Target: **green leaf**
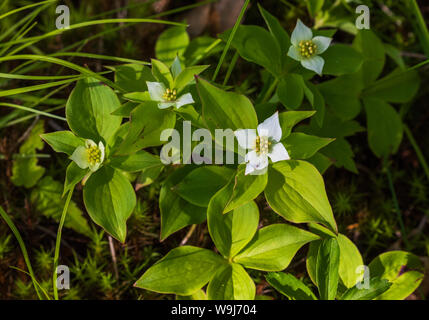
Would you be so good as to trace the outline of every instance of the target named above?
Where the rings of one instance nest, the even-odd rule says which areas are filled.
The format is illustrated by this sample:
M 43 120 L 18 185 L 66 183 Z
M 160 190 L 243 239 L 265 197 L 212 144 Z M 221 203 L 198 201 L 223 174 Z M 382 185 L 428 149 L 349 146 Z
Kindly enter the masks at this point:
M 313 292 L 300 280 L 291 274 L 279 272 L 275 273 L 268 273 L 265 277 L 267 281 L 272 287 L 291 300 L 317 300 L 317 299 Z
M 70 131 L 58 131 L 50 133 L 40 135 L 42 139 L 51 146 L 54 151 L 66 153 L 67 155 L 71 156 L 77 147 L 85 144 L 84 139 L 80 138 L 76 136 Z
M 318 151 L 326 146 L 335 139 L 316 137 L 318 136 L 313 136 L 302 133 L 292 133 L 286 138 L 282 141 L 292 160 L 293 159 L 306 159 L 311 157 Z
M 208 36 L 200 36 L 191 40 L 184 54 L 186 65 L 190 65 L 196 61 L 198 61 L 202 58 L 215 54 L 219 52 L 223 49 L 222 45 L 216 45 L 218 40 Z
M 130 98 L 129 99 L 134 101 L 129 101 L 125 102 L 122 106 L 115 110 L 112 114 L 124 117 L 129 117 L 131 112 L 140 104 L 132 99 L 135 96 L 139 97 L 146 96 L 148 97 L 143 101 L 148 101 L 150 100 L 150 96 L 148 92 L 143 93 L 139 92 L 132 92 L 134 93 L 130 93 L 131 97 L 128 97 L 128 93 L 123 96 L 126 99 Z
M 170 70 L 167 65 L 160 61 L 155 59 L 151 59 L 152 69 L 152 73 L 155 78 L 158 82 L 162 82 L 166 87 L 171 88 L 172 88 L 173 84 L 173 78 L 171 73 Z
M 188 174 L 174 189 L 182 198 L 196 206 L 207 207 L 212 196 L 226 184 L 230 179 L 233 173 L 233 170 L 225 167 L 215 166 L 208 166 L 204 167 L 198 168 Z
M 320 298 L 323 300 L 335 300 L 337 292 L 339 276 L 340 250 L 337 240 L 338 239 L 332 238 L 322 240 L 321 244 L 318 251 L 316 263 L 316 282 L 319 290 Z
M 320 153 L 316 153 L 315 155 L 310 158 L 306 159 L 306 161 L 307 161 L 316 167 L 320 173 L 321 174 L 323 175 L 326 171 L 333 163 L 333 161 L 324 155 Z
M 178 93 L 179 93 L 189 84 L 194 80 L 195 76 L 199 75 L 201 73 L 209 67 L 208 65 L 202 65 L 200 66 L 196 66 L 188 67 L 181 71 L 179 75 L 174 80 L 173 88 L 177 89 Z
M 397 69 L 390 74 L 374 83 L 363 92 L 363 96 L 369 98 L 376 98 L 384 100 L 388 102 L 397 103 L 404 103 L 409 101 L 417 94 L 420 84 L 420 80 L 417 71 L 413 70 L 405 71 Z
M 309 231 L 318 235 L 323 239 L 328 238 L 335 237 L 333 238 L 337 237 L 337 235 L 329 229 L 320 224 L 314 223 L 309 223 L 308 228 L 309 226 Z M 314 243 L 316 243 L 317 242 L 313 242 L 311 245 Z
M 288 109 L 295 109 L 299 108 L 302 104 L 304 96 L 304 90 L 305 84 L 302 76 L 298 74 L 289 73 L 283 77 L 280 81 L 277 87 L 277 94 L 282 104 Z
M 172 64 L 176 56 L 181 57 L 184 53 L 189 43 L 189 36 L 186 31 L 185 27 L 178 26 L 176 27 L 171 27 L 164 31 L 159 37 L 156 43 L 155 48 L 155 52 L 157 59 L 161 60 L 168 65 Z
M 343 120 L 350 120 L 356 117 L 361 112 L 361 106 L 360 97 L 363 87 L 360 76 L 352 75 L 348 75 L 339 77 L 335 79 L 326 81 L 317 86 L 324 98 L 326 103 L 331 108 L 332 112 Z
M 227 189 L 230 196 L 224 208 L 223 213 L 226 213 L 242 205 L 255 199 L 260 193 L 264 191 L 268 178 L 267 174 L 259 175 L 245 175 L 245 165 L 240 165 L 236 174 L 223 189 Z
M 319 239 L 318 236 L 298 228 L 284 224 L 274 224 L 260 229 L 252 240 L 239 254 L 234 257 L 233 261 L 241 264 L 248 268 L 266 271 L 281 271 L 287 267 L 298 250 L 304 245 L 309 242 Z
M 306 96 L 313 108 L 316 112 L 314 119 L 320 127 L 323 125 L 325 117 L 325 100 L 323 96 L 319 90 L 315 85 L 308 81 L 305 84 L 304 92 Z
M 186 296 L 178 295 L 176 296 L 176 300 L 208 300 L 206 293 L 202 289 L 197 291 L 191 295 Z
M 66 170 L 66 177 L 64 185 L 64 188 L 62 196 L 63 196 L 85 177 L 89 172 L 89 170 L 87 169 L 81 169 L 73 160 L 68 166 Z
M 201 114 L 197 112 L 193 106 L 191 105 L 186 105 L 174 110 L 179 116 L 185 120 L 190 121 L 191 121 L 192 125 L 198 128 L 205 128 L 205 123 L 203 122 Z
M 153 146 L 158 146 L 163 144 L 167 141 L 161 141 L 160 136 L 163 130 L 173 128 L 175 127 L 176 117 L 174 113 L 168 110 L 159 109 L 157 103 L 153 101 L 148 101 L 140 105 L 131 112 L 128 133 L 119 148 L 116 154 L 121 155 L 131 154 L 148 147 Z
M 137 103 L 140 103 L 148 101 L 152 101 L 152 100 L 148 91 L 144 92 L 131 92 L 123 95 L 123 98 L 128 99 L 130 104 L 125 104 L 111 114 L 124 116 L 128 117 L 130 115 L 131 111 L 135 109 L 138 105 Z
M 356 245 L 343 234 L 339 234 L 337 238 L 338 243 L 340 250 L 339 275 L 342 282 L 347 288 L 353 287 L 357 282 L 361 280 L 362 276 L 357 271 L 359 266 L 360 268 L 363 264 L 363 260 L 361 255 Z
M 159 157 L 151 154 L 143 150 L 141 150 L 136 153 L 130 155 L 122 156 L 116 156 L 111 158 L 110 165 L 115 168 L 121 170 L 129 172 L 135 172 L 156 167 L 157 168 L 163 165 Z
M 315 17 L 321 10 L 324 4 L 324 0 L 307 0 L 307 7 L 309 12 L 312 17 Z
M 354 159 L 354 153 L 350 144 L 345 139 L 341 138 L 337 139 L 324 148 L 321 153 L 331 159 L 335 159 L 334 164 L 337 167 L 343 167 L 350 171 L 354 173 L 358 173 Z
M 285 53 L 287 52 L 291 44 L 289 35 L 285 30 L 280 23 L 277 18 L 272 15 L 267 11 L 258 3 L 258 7 L 261 14 L 264 19 L 271 34 L 276 39 L 278 44 L 280 48 L 280 52 Z M 284 55 L 284 56 L 286 60 L 286 55 Z
M 158 177 L 161 173 L 164 167 L 163 163 L 161 165 L 154 167 L 150 167 L 142 170 L 137 178 L 136 185 L 136 190 L 149 185 L 153 183 Z
M 61 183 L 55 180 L 50 176 L 46 176 L 38 182 L 36 186 L 32 189 L 30 199 L 35 211 L 40 213 L 49 218 L 59 223 L 65 202 L 65 198 L 61 198 L 62 188 Z M 70 228 L 79 233 L 89 237 L 92 233 L 87 221 L 82 212 L 74 201 L 70 201 L 65 221 L 65 227 Z
M 319 136 L 335 138 L 335 140 L 321 150 L 319 154 L 332 160 L 336 167 L 344 167 L 352 172 L 357 173 L 357 169 L 353 159 L 354 153 L 349 143 L 343 138 L 345 137 L 353 135 L 358 132 L 365 131 L 363 127 L 356 121 L 343 120 L 332 113 L 327 113 L 324 119 L 323 125 L 320 127 L 318 123 L 312 119 L 309 126 L 300 126 L 300 131 L 310 134 Z M 323 165 L 328 163 L 325 160 L 321 159 Z M 308 161 L 313 163 L 310 159 Z
M 372 300 L 376 298 L 388 290 L 392 285 L 389 281 L 385 279 L 375 278 L 371 278 L 369 281 L 369 288 L 355 286 L 349 289 L 341 296 L 341 300 Z
M 37 182 L 43 176 L 45 172 L 45 168 L 38 165 L 38 160 L 35 156 L 27 158 L 19 158 L 13 161 L 12 174 L 11 179 L 12 183 L 16 186 L 23 186 L 26 188 L 32 188 Z
M 136 196 L 132 186 L 123 174 L 110 167 L 103 166 L 99 170 L 92 174 L 86 183 L 83 189 L 83 194 L 85 206 L 92 220 L 104 229 L 115 238 L 124 243 L 127 229 L 126 222 L 130 216 L 136 204 Z
M 195 293 L 211 280 L 217 270 L 222 267 L 225 262 L 222 258 L 210 250 L 188 246 L 182 246 L 172 250 L 164 257 L 147 270 L 139 280 L 135 284 L 135 286 L 141 288 L 161 293 L 167 293 L 187 296 Z
M 12 183 L 17 186 L 23 186 L 26 188 L 30 188 L 34 186 L 45 173 L 45 168 L 39 165 L 36 151 L 43 149 L 44 144 L 40 137 L 40 136 L 44 131 L 44 121 L 39 121 L 31 130 L 24 143 L 19 147 L 19 154 L 17 158 L 13 160 L 12 174 L 11 179 Z
M 371 149 L 377 157 L 387 157 L 388 155 L 396 153 L 402 140 L 403 134 L 403 127 L 401 118 L 394 108 L 382 100 L 373 98 L 366 98 L 364 102 L 367 117 L 368 139 L 369 145 Z
M 269 170 L 269 178 L 265 193 L 266 199 L 273 210 L 289 221 L 296 223 L 318 222 L 323 224 L 336 233 L 337 227 L 326 193 L 323 178 L 314 166 L 304 161 L 288 160 L 274 163 Z
M 314 241 L 310 243 L 309 248 L 307 254 L 306 262 L 306 266 L 307 272 L 312 282 L 316 285 L 317 285 L 316 276 L 316 264 L 318 252 L 321 242 L 322 241 Z M 313 232 L 320 235 L 321 234 L 314 232 L 316 231 L 309 229 Z M 327 236 L 321 236 L 321 238 L 325 238 Z
M 256 113 L 251 102 L 246 96 L 232 92 L 228 92 L 218 88 L 201 78 L 197 78 L 197 84 L 198 92 L 202 102 L 202 112 L 203 118 L 208 127 L 213 133 L 215 129 L 229 129 L 233 130 L 246 128 L 247 129 L 257 128 L 258 122 Z
M 256 204 L 252 201 L 242 205 L 231 211 L 226 214 L 223 214 L 224 207 L 229 198 L 229 194 L 227 189 L 223 189 L 214 196 L 210 202 L 207 212 L 208 228 L 212 239 L 220 253 L 225 257 L 234 257 L 253 237 L 257 229 L 259 222 L 259 210 Z
M 366 130 L 357 121 L 351 120 L 343 120 L 334 114 L 332 113 L 327 113 L 322 126 L 319 126 L 313 118 L 309 126 L 302 130 L 302 132 L 319 136 L 335 138 L 342 138 L 354 135 L 359 132 L 363 132 Z
M 356 50 L 353 47 L 341 44 L 337 44 L 329 47 L 327 51 L 323 53 L 323 57 L 325 61 L 325 65 L 323 71 L 324 75 L 332 75 L 337 76 L 354 73 L 358 71 L 362 65 L 363 61 L 362 55 Z
M 359 31 L 353 43 L 353 47 L 357 50 L 362 54 L 364 60 L 362 65 L 362 69 L 360 72 L 362 75 L 363 85 L 368 86 L 378 78 L 382 71 L 384 67 L 386 58 L 385 57 L 385 50 L 383 44 L 379 38 L 375 35 L 373 31 L 369 30 L 359 30 Z
M 178 56 L 176 55 L 172 64 L 170 68 L 171 73 L 174 79 L 179 75 L 183 68 L 182 69 L 182 65 Z
M 251 277 L 247 273 L 241 265 L 233 263 L 227 265 L 218 271 L 210 282 L 207 289 L 208 300 L 254 300 L 256 291 L 255 285 Z
M 151 82 L 155 81 L 155 80 L 149 67 L 139 64 L 125 64 L 122 65 L 111 67 L 115 72 L 115 83 L 128 92 L 140 92 L 147 91 L 147 87 L 146 83 L 147 81 Z
M 116 155 L 116 153 L 126 138 L 129 133 L 130 129 L 130 121 L 128 121 L 121 125 L 114 138 L 114 140 L 110 148 L 108 149 L 110 149 L 108 157 L 109 158 L 114 155 Z
M 183 199 L 175 190 L 176 187 L 194 167 L 190 165 L 187 165 L 173 172 L 162 185 L 159 198 L 159 203 L 161 215 L 161 240 L 163 240 L 173 233 L 189 225 L 202 223 L 206 218 L 206 208 L 199 207 L 192 204 Z
M 97 143 L 102 140 L 105 144 L 110 142 L 114 135 L 121 125 L 122 117 L 110 114 L 120 107 L 120 103 L 114 91 L 109 87 L 101 83 L 97 79 L 91 78 L 86 78 L 79 81 L 69 97 L 66 106 L 66 116 L 68 124 L 74 133 L 81 138 L 90 139 Z
M 309 118 L 315 114 L 315 111 L 286 111 L 288 112 L 283 112 L 279 114 L 279 119 L 280 125 L 282 129 L 282 140 L 283 140 L 290 135 L 293 127 L 298 123 L 308 118 Z
M 363 261 L 360 253 L 357 247 L 345 235 L 341 234 L 337 236 L 328 229 L 318 224 L 310 224 L 310 231 L 317 234 L 323 238 L 329 238 L 333 237 L 336 238 L 340 249 L 339 276 L 342 282 L 346 288 L 350 288 L 356 285 L 357 282 L 362 280 L 363 275 L 359 272 L 359 268 L 363 266 Z M 321 241 L 315 241 L 310 244 L 310 246 L 307 258 L 307 271 L 312 281 L 316 284 L 316 264 L 317 256 Z
M 276 39 L 272 34 L 265 29 L 258 26 L 248 25 L 240 25 L 237 30 L 232 42 L 232 46 L 237 50 L 242 58 L 246 60 L 257 64 L 267 69 L 271 73 L 276 76 L 282 74 L 281 61 L 282 54 L 286 55 L 286 52 L 282 53 Z M 228 31 L 219 36 L 226 42 L 231 31 Z
M 402 54 L 402 51 L 394 46 L 386 43 L 383 43 L 385 52 L 397 65 L 401 70 L 405 70 L 407 67 L 405 64 Z
M 378 277 L 387 280 L 393 284 L 386 292 L 376 298 L 376 300 L 403 300 L 413 293 L 419 286 L 424 276 L 424 270 L 421 262 L 418 257 L 410 253 L 402 251 L 391 251 L 382 254 L 377 257 L 368 265 L 371 277 Z

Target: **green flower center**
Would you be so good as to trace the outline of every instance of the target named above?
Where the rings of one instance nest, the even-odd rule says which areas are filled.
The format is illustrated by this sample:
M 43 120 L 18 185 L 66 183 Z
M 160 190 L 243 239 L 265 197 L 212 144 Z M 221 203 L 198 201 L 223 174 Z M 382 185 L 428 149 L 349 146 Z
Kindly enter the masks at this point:
M 272 143 L 268 137 L 262 137 L 258 136 L 256 139 L 255 144 L 256 145 L 255 149 L 258 155 L 263 154 L 268 154 L 269 151 L 271 147 Z
M 305 58 L 309 58 L 315 55 L 316 54 L 317 46 L 313 41 L 309 40 L 304 40 L 299 43 L 299 48 L 301 56 Z
M 94 165 L 101 162 L 101 153 L 100 149 L 96 146 L 92 146 L 88 148 L 87 147 L 88 161 L 91 165 Z
M 175 101 L 177 97 L 177 93 L 176 89 L 166 89 L 165 93 L 163 95 L 163 99 L 166 101 Z

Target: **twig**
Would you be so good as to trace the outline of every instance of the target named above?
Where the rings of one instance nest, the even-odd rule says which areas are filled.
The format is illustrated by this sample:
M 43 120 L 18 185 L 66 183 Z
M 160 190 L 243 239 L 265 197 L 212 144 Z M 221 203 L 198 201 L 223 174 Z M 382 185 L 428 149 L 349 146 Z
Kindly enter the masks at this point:
M 48 125 L 52 127 L 54 130 L 59 131 L 64 131 L 65 129 L 54 121 L 55 120 L 48 120 Z
M 38 121 L 39 120 L 39 116 L 37 116 L 35 120 L 32 123 L 27 129 L 24 133 L 17 141 L 16 146 L 20 145 L 23 141 L 27 139 L 27 138 Z
M 423 60 L 425 60 L 428 58 L 425 55 L 418 53 L 403 51 L 401 53 L 402 56 L 407 57 L 415 58 Z
M 112 237 L 109 235 L 108 234 L 108 239 L 110 251 L 112 258 L 113 265 L 114 269 L 115 275 L 116 280 L 119 280 L 119 275 L 118 271 L 116 255 L 114 246 Z
M 196 228 L 196 224 L 193 224 L 186 235 L 181 242 L 180 245 L 181 246 L 185 245 L 189 239 L 192 235 Z

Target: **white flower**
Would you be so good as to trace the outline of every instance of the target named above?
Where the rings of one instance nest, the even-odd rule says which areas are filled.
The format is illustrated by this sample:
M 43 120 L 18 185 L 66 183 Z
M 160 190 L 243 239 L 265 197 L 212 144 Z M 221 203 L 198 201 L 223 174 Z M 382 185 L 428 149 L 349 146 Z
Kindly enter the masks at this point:
M 304 68 L 311 70 L 321 75 L 325 62 L 323 58 L 318 55 L 321 54 L 327 50 L 332 40 L 331 38 L 322 36 L 313 37 L 312 30 L 306 26 L 299 19 L 291 37 L 291 46 L 288 53 L 288 56 L 300 62 Z
M 251 151 L 246 154 L 245 158 L 246 166 L 245 175 L 252 173 L 255 174 L 263 174 L 268 166 L 268 157 L 274 162 L 291 159 L 284 145 L 280 142 L 282 135 L 282 130 L 279 121 L 278 112 L 277 112 L 262 123 L 258 125 L 257 130 L 253 129 L 241 129 L 234 132 L 240 146 L 245 149 L 250 149 Z
M 88 139 L 85 142 L 85 146 L 78 146 L 70 157 L 70 159 L 74 161 L 80 168 L 84 169 L 89 168 L 93 172 L 97 171 L 104 160 L 105 152 L 104 144 L 100 141 L 98 145 L 92 140 Z
M 194 103 L 191 93 L 187 93 L 177 98 L 177 93 L 176 89 L 166 88 L 163 83 L 155 82 L 146 82 L 151 100 L 158 102 L 158 108 L 163 109 L 173 106 L 178 109 L 182 106 Z

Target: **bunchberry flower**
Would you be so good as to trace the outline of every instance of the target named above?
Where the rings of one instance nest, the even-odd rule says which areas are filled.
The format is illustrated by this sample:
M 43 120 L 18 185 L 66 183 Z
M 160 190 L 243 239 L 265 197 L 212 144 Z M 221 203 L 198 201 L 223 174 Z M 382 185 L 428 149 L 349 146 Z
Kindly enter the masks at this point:
M 178 109 L 182 106 L 194 103 L 191 93 L 187 93 L 177 98 L 177 90 L 173 88 L 166 88 L 163 83 L 155 82 L 146 82 L 148 87 L 149 94 L 151 99 L 158 102 L 158 108 L 163 109 L 173 106 Z
M 85 169 L 89 168 L 93 172 L 97 171 L 103 162 L 105 154 L 105 149 L 103 143 L 100 141 L 98 145 L 92 140 L 88 139 L 85 142 L 85 146 L 78 146 L 70 157 L 70 159 L 74 161 L 80 168 Z
M 331 43 L 332 39 L 328 37 L 320 36 L 313 37 L 313 33 L 311 29 L 306 26 L 299 19 L 291 37 L 291 46 L 288 53 L 288 56 L 302 63 L 300 64 L 305 68 L 313 71 L 320 75 L 322 74 L 325 61 L 319 55 L 326 51 Z
M 245 173 L 246 175 L 251 173 L 256 174 L 261 174 L 265 172 L 269 162 L 268 157 L 274 162 L 291 159 L 284 145 L 280 142 L 282 135 L 282 130 L 279 122 L 278 111 L 276 113 L 257 126 L 257 130 L 253 129 L 241 129 L 234 132 L 240 146 L 251 151 L 246 154 L 245 161 L 247 163 Z

